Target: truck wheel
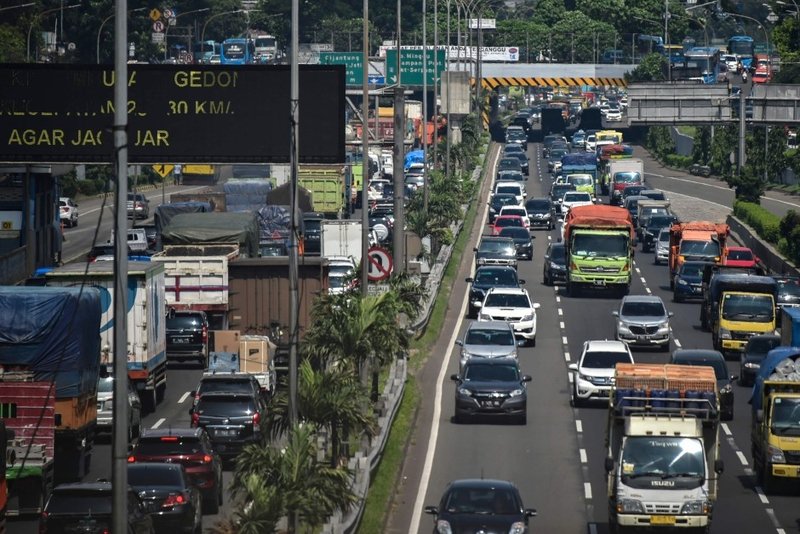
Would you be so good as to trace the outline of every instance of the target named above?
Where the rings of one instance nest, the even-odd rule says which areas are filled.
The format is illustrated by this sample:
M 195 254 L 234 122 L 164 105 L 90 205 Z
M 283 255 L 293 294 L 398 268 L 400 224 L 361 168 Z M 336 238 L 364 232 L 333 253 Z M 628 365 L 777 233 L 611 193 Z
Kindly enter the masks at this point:
M 155 392 L 155 397 L 156 403 L 158 403 L 162 402 L 165 396 L 166 389 L 167 385 L 166 382 L 164 382 L 156 387 Z
M 203 501 L 202 506 L 204 514 L 216 515 L 219 511 L 219 494 L 208 499 L 207 501 Z
M 761 485 L 763 490 L 766 494 L 770 494 L 775 492 L 777 484 L 777 481 L 773 475 L 769 471 L 768 465 L 765 461 L 762 466 L 761 473 Z
M 155 413 L 157 405 L 157 393 L 155 388 L 151 390 L 144 389 L 141 397 L 142 405 L 144 410 L 149 413 Z

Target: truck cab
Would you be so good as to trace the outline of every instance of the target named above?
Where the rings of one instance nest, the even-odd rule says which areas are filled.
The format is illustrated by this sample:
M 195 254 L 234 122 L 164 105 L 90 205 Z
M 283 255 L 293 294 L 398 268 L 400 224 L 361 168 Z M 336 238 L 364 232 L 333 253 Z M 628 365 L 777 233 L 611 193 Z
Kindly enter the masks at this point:
M 730 231 L 728 225 L 723 223 L 714 223 L 706 221 L 693 221 L 673 224 L 670 229 L 670 251 L 669 256 L 670 274 L 673 278 L 682 263 L 687 260 L 706 261 L 719 264 L 723 257 L 728 235 Z
M 742 353 L 751 335 L 770 333 L 776 329 L 776 306 L 777 284 L 771 277 L 762 276 L 718 275 L 712 281 L 709 289 L 711 296 L 711 303 L 709 320 L 714 348 L 724 353 Z

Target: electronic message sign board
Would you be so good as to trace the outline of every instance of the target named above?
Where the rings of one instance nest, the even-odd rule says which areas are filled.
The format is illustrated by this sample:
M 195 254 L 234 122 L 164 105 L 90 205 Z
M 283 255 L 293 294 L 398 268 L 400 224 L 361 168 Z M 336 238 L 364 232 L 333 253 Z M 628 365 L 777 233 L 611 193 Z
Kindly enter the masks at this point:
M 136 65 L 128 65 L 128 146 L 130 163 L 159 163 L 176 161 L 185 163 L 288 162 L 290 139 L 290 71 L 288 65 Z M 105 66 L 34 64 L 0 64 L 0 162 L 33 163 L 110 163 L 114 161 L 113 122 L 115 71 Z M 345 67 L 341 65 L 301 65 L 299 73 L 299 161 L 307 163 L 343 163 L 345 159 Z

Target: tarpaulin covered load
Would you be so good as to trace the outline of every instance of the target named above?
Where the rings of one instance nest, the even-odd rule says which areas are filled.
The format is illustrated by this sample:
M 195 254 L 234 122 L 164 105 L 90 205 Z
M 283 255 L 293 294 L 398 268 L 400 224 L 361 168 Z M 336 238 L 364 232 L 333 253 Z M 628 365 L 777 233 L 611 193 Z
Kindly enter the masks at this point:
M 209 213 L 195 213 L 179 214 L 173 217 L 169 225 L 162 231 L 162 240 L 165 245 L 177 245 L 235 243 L 240 245 L 242 253 L 250 257 L 258 257 L 259 228 L 256 216 L 253 212 L 243 213 L 213 212 Z
M 100 293 L 92 287 L 57 288 L 53 287 L 0 287 L 0 364 L 6 370 L 13 370 L 18 366 L 23 370 L 32 370 L 37 381 L 55 381 L 55 396 L 59 399 L 75 397 L 96 390 L 100 358 L 100 331 L 101 309 Z
M 223 188 L 226 200 L 226 208 L 228 212 L 254 211 L 267 204 L 267 197 L 272 188 L 272 182 L 266 179 L 247 179 L 245 180 L 230 180 L 224 184 Z
M 594 154 L 586 152 L 581 153 L 569 153 L 562 156 L 561 160 L 562 166 L 596 166 L 597 162 L 597 158 Z
M 291 183 L 286 183 L 275 188 L 267 195 L 267 205 L 278 205 L 287 206 L 291 203 L 290 195 Z M 300 211 L 304 213 L 313 211 L 313 200 L 311 192 L 301 186 L 297 186 L 297 204 Z
M 175 215 L 183 213 L 204 213 L 214 211 L 209 202 L 189 201 L 185 202 L 178 202 L 160 205 L 156 209 L 154 215 L 154 222 L 157 231 L 159 235 L 170 222 Z
M 761 362 L 758 374 L 756 377 L 750 401 L 753 410 L 761 409 L 762 397 L 762 390 L 764 381 L 791 382 L 800 382 L 800 348 L 796 347 L 778 347 L 769 351 L 765 359 Z
M 565 241 L 569 239 L 569 234 L 571 229 L 578 226 L 597 230 L 627 227 L 631 233 L 632 240 L 634 230 L 630 212 L 626 209 L 618 207 L 605 205 L 587 205 L 585 206 L 577 206 L 571 209 L 564 224 Z
M 404 168 L 408 169 L 412 163 L 424 163 L 424 150 L 412 150 L 406 154 L 404 162 Z

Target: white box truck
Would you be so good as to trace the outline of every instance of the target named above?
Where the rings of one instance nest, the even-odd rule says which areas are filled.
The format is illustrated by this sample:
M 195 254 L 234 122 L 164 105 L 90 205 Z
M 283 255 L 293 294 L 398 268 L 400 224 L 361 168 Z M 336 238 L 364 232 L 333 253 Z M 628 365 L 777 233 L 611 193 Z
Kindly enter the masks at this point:
M 333 257 L 349 257 L 354 259 L 356 265 L 360 264 L 362 251 L 362 226 L 361 221 L 351 220 L 324 220 L 322 224 L 321 251 L 321 256 L 330 258 Z

